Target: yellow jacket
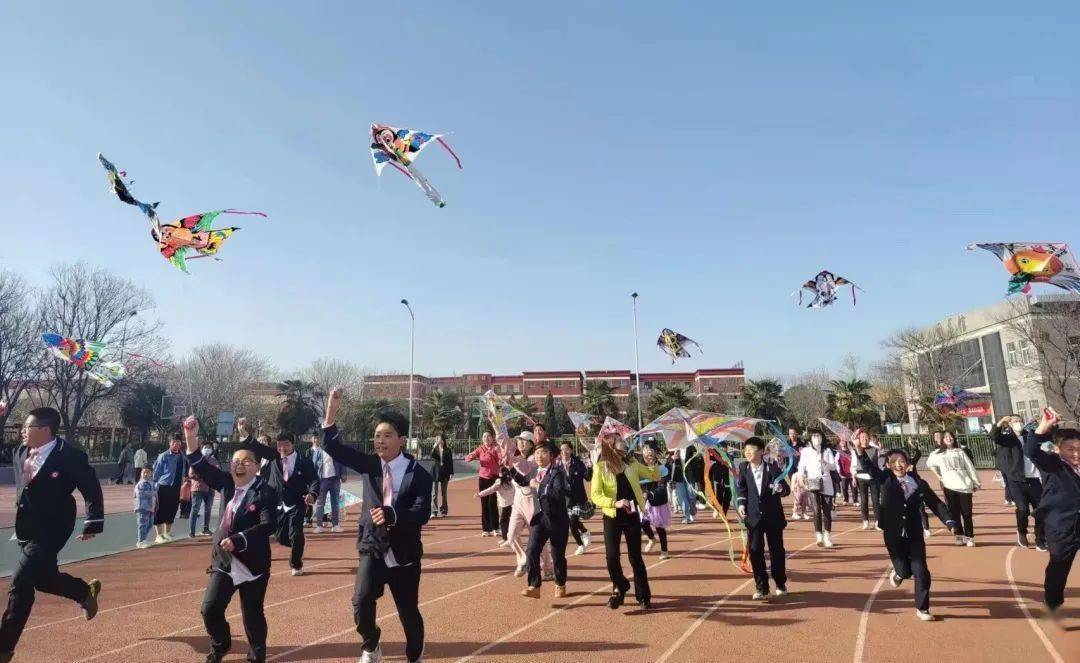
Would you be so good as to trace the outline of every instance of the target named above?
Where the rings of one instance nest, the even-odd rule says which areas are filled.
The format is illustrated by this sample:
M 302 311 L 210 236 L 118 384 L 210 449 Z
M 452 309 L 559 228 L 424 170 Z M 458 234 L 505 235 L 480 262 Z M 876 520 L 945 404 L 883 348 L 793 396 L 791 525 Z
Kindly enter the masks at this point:
M 609 469 L 608 464 L 602 460 L 597 462 L 593 469 L 593 475 L 590 481 L 590 498 L 594 505 L 602 509 L 604 515 L 614 519 L 616 515 L 617 475 Z M 646 502 L 641 489 L 641 480 L 656 482 L 660 480 L 659 466 L 648 467 L 634 459 L 624 468 L 623 473 L 631 485 L 639 510 L 645 510 Z

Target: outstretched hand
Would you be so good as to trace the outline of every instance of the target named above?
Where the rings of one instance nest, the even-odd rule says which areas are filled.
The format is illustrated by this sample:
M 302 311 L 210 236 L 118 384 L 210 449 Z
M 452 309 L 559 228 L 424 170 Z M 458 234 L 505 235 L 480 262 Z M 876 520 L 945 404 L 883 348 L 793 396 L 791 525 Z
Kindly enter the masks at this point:
M 1036 434 L 1045 435 L 1052 431 L 1060 424 L 1061 418 L 1051 407 L 1044 408 L 1038 425 L 1036 429 Z
M 192 415 L 185 419 L 182 425 L 187 453 L 193 453 L 200 448 L 197 433 L 198 429 L 198 420 Z

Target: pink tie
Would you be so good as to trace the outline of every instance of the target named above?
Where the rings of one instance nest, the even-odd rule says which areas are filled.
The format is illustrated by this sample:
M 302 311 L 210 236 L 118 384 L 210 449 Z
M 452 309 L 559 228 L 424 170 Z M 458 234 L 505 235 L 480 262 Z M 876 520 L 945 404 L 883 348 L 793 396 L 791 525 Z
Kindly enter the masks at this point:
M 38 449 L 30 449 L 27 457 L 24 462 L 23 471 L 23 484 L 24 486 L 30 482 L 33 478 L 34 472 L 33 464 L 39 453 Z
M 382 502 L 383 506 L 388 506 L 392 507 L 393 503 L 393 483 L 392 474 L 388 464 L 384 463 L 383 468 L 382 496 L 383 496 Z
M 229 502 L 223 519 L 221 525 L 221 527 L 225 534 L 231 534 L 232 523 L 235 512 L 235 510 L 243 496 L 243 492 L 237 491 L 236 495 L 234 495 L 234 499 Z

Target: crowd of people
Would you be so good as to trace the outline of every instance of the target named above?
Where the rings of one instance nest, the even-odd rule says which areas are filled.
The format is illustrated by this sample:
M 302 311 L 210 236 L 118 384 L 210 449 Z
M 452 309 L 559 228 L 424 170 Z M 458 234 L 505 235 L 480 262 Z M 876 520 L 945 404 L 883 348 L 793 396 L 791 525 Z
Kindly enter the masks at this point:
M 619 610 L 631 589 L 640 610 L 653 607 L 645 558 L 658 542 L 661 560 L 670 555 L 668 530 L 677 515 L 688 525 L 707 509 L 726 521 L 731 505 L 745 535 L 746 561 L 756 582 L 752 600 L 783 598 L 789 591 L 784 540 L 789 496 L 792 520 L 812 519 L 817 544 L 833 548 L 832 525 L 838 506 L 857 506 L 864 529 L 880 529 L 894 588 L 912 578 L 917 619 L 932 621 L 926 539 L 931 533 L 927 511 L 942 521 L 962 547 L 976 544 L 972 494 L 982 487 L 970 454 L 949 431 L 938 433 L 924 466 L 939 477 L 943 499 L 919 476 L 917 449 L 882 448 L 867 430 L 833 444 L 822 430 L 790 431 L 792 462 L 779 462 L 761 437 L 745 439 L 738 462 L 727 455 L 735 449 L 667 449 L 656 441 L 628 439 L 617 428 L 602 428 L 585 459 L 577 456 L 573 443 L 554 444 L 541 423 L 512 437 L 496 426 L 464 460 L 477 463 L 481 536 L 496 537 L 514 554 L 514 576 L 526 576 L 523 597 L 540 598 L 544 582 L 552 582 L 556 600 L 565 597 L 571 575 L 566 550 L 572 536 L 577 546 L 572 556 L 589 553 L 595 512 L 599 512 L 610 591 L 606 605 Z M 168 542 L 180 503 L 189 502 L 189 533 L 212 535 L 209 575 L 201 611 L 211 650 L 206 663 L 220 663 L 232 646 L 231 632 L 224 613 L 238 592 L 251 661 L 265 661 L 267 628 L 263 607 L 270 576 L 272 539 L 289 549 L 291 575 L 302 576 L 307 524 L 320 533 L 328 500 L 333 531 L 340 531 L 338 501 L 346 471 L 355 473 L 363 507 L 359 513 L 353 612 L 362 663 L 383 660 L 375 604 L 389 587 L 405 634 L 407 661 L 422 661 L 426 634 L 419 603 L 423 525 L 449 513 L 447 484 L 454 472 L 454 457 L 445 440 L 437 440 L 426 467 L 404 451 L 409 422 L 394 412 L 377 415 L 372 454 L 344 444 L 335 420 L 344 390 L 336 388 L 329 394 L 321 430 L 311 438 L 311 455 L 301 454 L 291 433 L 257 440 L 245 418 L 237 422 L 241 444 L 228 460 L 199 438 L 197 422 L 190 417 L 152 464 L 130 459 L 140 476 L 134 490 L 139 545 Z M 78 602 L 88 620 L 96 616 L 102 582 L 74 577 L 57 569 L 57 556 L 75 529 L 75 490 L 87 504 L 81 540 L 92 538 L 104 528 L 102 488 L 84 452 L 57 437 L 61 419 L 55 409 L 38 408 L 27 417 L 16 454 L 16 534 L 21 551 L 0 627 L 0 663 L 10 661 L 39 590 Z M 1049 552 L 1043 591 L 1047 617 L 1058 617 L 1066 580 L 1080 543 L 1080 430 L 1065 427 L 1049 408 L 1035 427 L 1024 428 L 1014 417 L 1003 418 L 991 431 L 1008 500 L 1016 506 L 1018 545 L 1028 547 L 1028 518 L 1035 519 L 1035 547 Z M 215 529 L 210 528 L 210 507 L 220 492 L 221 514 Z M 624 551 L 633 579 L 624 573 Z

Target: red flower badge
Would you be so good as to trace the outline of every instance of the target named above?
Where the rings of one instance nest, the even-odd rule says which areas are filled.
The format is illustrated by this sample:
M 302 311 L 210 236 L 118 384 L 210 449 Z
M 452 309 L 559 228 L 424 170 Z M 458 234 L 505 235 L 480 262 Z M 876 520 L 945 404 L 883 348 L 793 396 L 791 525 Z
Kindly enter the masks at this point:
M 52 479 L 55 479 L 59 477 L 59 472 L 57 471 L 53 471 L 50 476 L 51 476 Z
M 247 509 L 250 514 L 250 512 L 254 512 L 258 509 L 257 508 L 255 504 L 250 504 Z

